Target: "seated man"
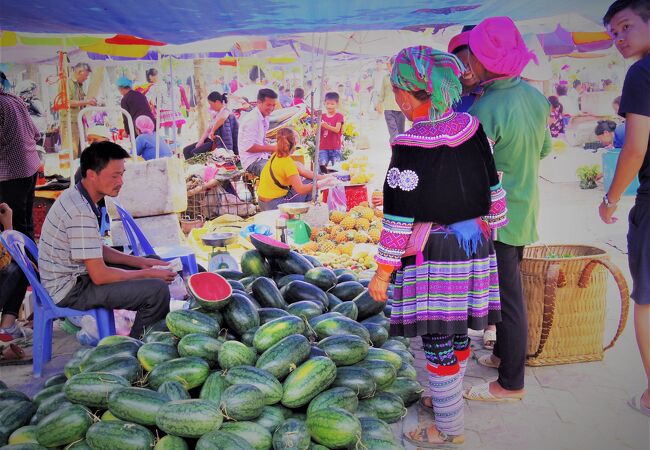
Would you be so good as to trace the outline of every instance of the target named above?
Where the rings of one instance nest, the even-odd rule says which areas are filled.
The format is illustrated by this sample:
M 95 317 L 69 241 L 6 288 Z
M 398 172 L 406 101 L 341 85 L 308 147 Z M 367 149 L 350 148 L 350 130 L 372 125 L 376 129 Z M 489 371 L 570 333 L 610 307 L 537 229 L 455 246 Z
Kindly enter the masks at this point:
M 238 138 L 238 146 L 241 163 L 244 169 L 248 172 L 258 177 L 271 155 L 276 149 L 276 145 L 267 144 L 266 138 L 266 134 L 269 128 L 269 121 L 268 116 L 272 113 L 275 108 L 275 103 L 277 99 L 277 95 L 273 90 L 264 88 L 259 90 L 257 97 L 257 106 L 243 117 L 240 122 Z
M 122 179 L 125 169 L 124 160 L 130 156 L 120 145 L 109 142 L 101 142 L 90 145 L 82 152 L 80 160 L 82 180 L 62 194 L 51 207 L 44 222 L 39 243 L 39 267 L 41 282 L 58 306 L 84 310 L 100 307 L 138 311 L 130 335 L 138 339 L 146 328 L 164 318 L 169 310 L 170 293 L 167 285 L 177 274 L 170 270 L 152 268 L 166 264 L 158 259 L 130 256 L 104 245 L 99 230 L 98 220 L 101 216 L 96 203 L 106 196 L 117 196 L 123 183 Z

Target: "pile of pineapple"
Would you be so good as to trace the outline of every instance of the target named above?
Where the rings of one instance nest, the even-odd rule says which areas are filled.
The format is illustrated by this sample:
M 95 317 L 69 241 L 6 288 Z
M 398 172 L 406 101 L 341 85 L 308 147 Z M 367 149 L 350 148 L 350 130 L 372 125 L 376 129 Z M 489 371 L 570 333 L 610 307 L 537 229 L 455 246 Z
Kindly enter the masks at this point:
M 362 156 L 354 156 L 341 164 L 341 169 L 347 171 L 351 176 L 350 183 L 355 184 L 367 184 L 372 178 L 372 174 L 367 172 L 368 157 L 364 155 Z
M 339 211 L 331 211 L 330 220 L 326 226 L 312 230 L 311 241 L 302 246 L 301 251 L 315 256 L 325 264 L 334 268 L 345 267 L 362 270 L 375 267 L 373 252 L 364 251 L 354 252 L 356 244 L 378 244 L 380 238 L 382 213 L 369 207 L 366 201 L 346 213 Z

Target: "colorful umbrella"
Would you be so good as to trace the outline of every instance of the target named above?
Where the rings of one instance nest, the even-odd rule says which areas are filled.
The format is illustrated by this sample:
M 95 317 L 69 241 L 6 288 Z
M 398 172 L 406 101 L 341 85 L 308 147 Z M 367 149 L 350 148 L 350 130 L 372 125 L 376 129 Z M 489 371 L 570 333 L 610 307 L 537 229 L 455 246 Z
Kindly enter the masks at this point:
M 89 45 L 81 45 L 80 48 L 85 51 L 100 54 L 120 57 L 139 58 L 144 57 L 150 50 L 151 46 L 164 46 L 165 43 L 149 40 L 127 35 L 122 35 L 118 34 L 111 38 Z

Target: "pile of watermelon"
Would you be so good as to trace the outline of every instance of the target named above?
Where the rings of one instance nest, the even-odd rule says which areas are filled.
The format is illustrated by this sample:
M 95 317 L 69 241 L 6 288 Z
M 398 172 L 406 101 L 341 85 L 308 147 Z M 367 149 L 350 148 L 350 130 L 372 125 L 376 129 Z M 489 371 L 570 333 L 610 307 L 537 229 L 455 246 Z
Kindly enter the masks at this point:
M 332 271 L 270 239 L 252 237 L 255 248 L 241 258 L 241 271 L 195 274 L 187 282 L 195 296 L 188 309 L 170 312 L 164 322 L 148 330 L 142 341 L 117 335 L 102 339 L 96 348 L 83 348 L 75 352 L 62 373 L 47 380 L 44 388 L 31 399 L 0 384 L 0 446 L 9 443 L 4 449 L 34 449 L 51 448 L 107 450 L 178 449 L 343 449 L 354 448 L 387 450 L 400 448 L 389 424 L 402 420 L 408 406 L 419 400 L 423 389 L 417 380 L 408 339 L 388 336 L 390 307 L 374 302 L 366 290 L 368 280 L 360 280 L 348 270 Z

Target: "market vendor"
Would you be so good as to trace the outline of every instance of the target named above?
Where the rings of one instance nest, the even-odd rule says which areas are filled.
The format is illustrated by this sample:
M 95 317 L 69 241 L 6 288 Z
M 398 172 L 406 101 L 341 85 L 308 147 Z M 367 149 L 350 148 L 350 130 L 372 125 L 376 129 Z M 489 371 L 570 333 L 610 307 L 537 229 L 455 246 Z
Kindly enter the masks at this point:
M 61 124 L 66 124 L 68 117 L 70 113 L 72 141 L 71 145 L 74 151 L 74 159 L 78 158 L 80 151 L 80 136 L 77 121 L 81 109 L 87 106 L 97 106 L 97 100 L 93 97 L 86 97 L 86 93 L 84 90 L 83 85 L 88 78 L 92 70 L 89 64 L 81 62 L 73 66 L 73 74 L 68 80 L 67 85 L 70 111 L 62 110 L 60 117 Z
M 168 143 L 162 138 L 159 139 L 159 151 L 157 156 L 156 151 L 156 141 L 155 126 L 153 121 L 149 116 L 141 115 L 135 119 L 135 126 L 138 132 L 138 136 L 136 139 L 136 149 L 137 155 L 142 157 L 146 161 L 158 158 L 173 157 L 173 152 Z
M 118 89 L 122 97 L 120 104 L 121 108 L 129 113 L 133 121 L 140 116 L 146 116 L 150 118 L 155 125 L 155 118 L 146 96 L 140 92 L 132 89 L 133 85 L 133 81 L 124 76 L 118 78 L 117 83 Z M 123 115 L 123 123 L 127 137 L 131 132 L 128 121 L 125 115 Z M 136 138 L 139 134 L 138 132 L 136 128 L 135 133 Z
M 196 143 L 187 146 L 182 150 L 186 160 L 197 155 L 211 151 L 216 142 L 217 147 L 224 147 L 238 155 L 238 141 L 239 125 L 235 116 L 227 106 L 228 100 L 227 94 L 214 91 L 207 96 L 210 110 L 215 113 L 210 124 L 206 129 Z
M 38 266 L 42 284 L 57 305 L 82 310 L 87 310 L 99 307 L 137 311 L 130 336 L 140 338 L 145 329 L 164 318 L 169 310 L 170 293 L 167 285 L 178 275 L 173 270 L 154 268 L 168 264 L 157 259 L 127 255 L 103 244 L 99 229 L 98 220 L 100 213 L 96 203 L 107 195 L 114 197 L 118 195 L 123 183 L 124 160 L 130 156 L 121 146 L 110 142 L 94 143 L 83 151 L 80 159 L 82 180 L 62 194 L 51 207 L 44 222 L 40 238 Z
M 238 145 L 241 163 L 244 169 L 255 176 L 259 176 L 267 161 L 276 149 L 276 145 L 268 144 L 266 140 L 266 134 L 269 128 L 269 115 L 274 111 L 277 99 L 277 94 L 271 89 L 264 88 L 259 90 L 257 97 L 257 106 L 241 119 L 238 137 Z
M 296 134 L 291 128 L 283 128 L 278 131 L 277 138 L 277 148 L 262 170 L 258 190 L 259 205 L 262 211 L 277 209 L 278 205 L 291 202 L 303 202 L 311 200 L 313 187 L 311 182 L 304 183 L 303 179 L 313 180 L 314 173 L 290 158 L 296 146 Z M 322 175 L 317 177 L 317 180 L 325 180 L 332 177 Z

